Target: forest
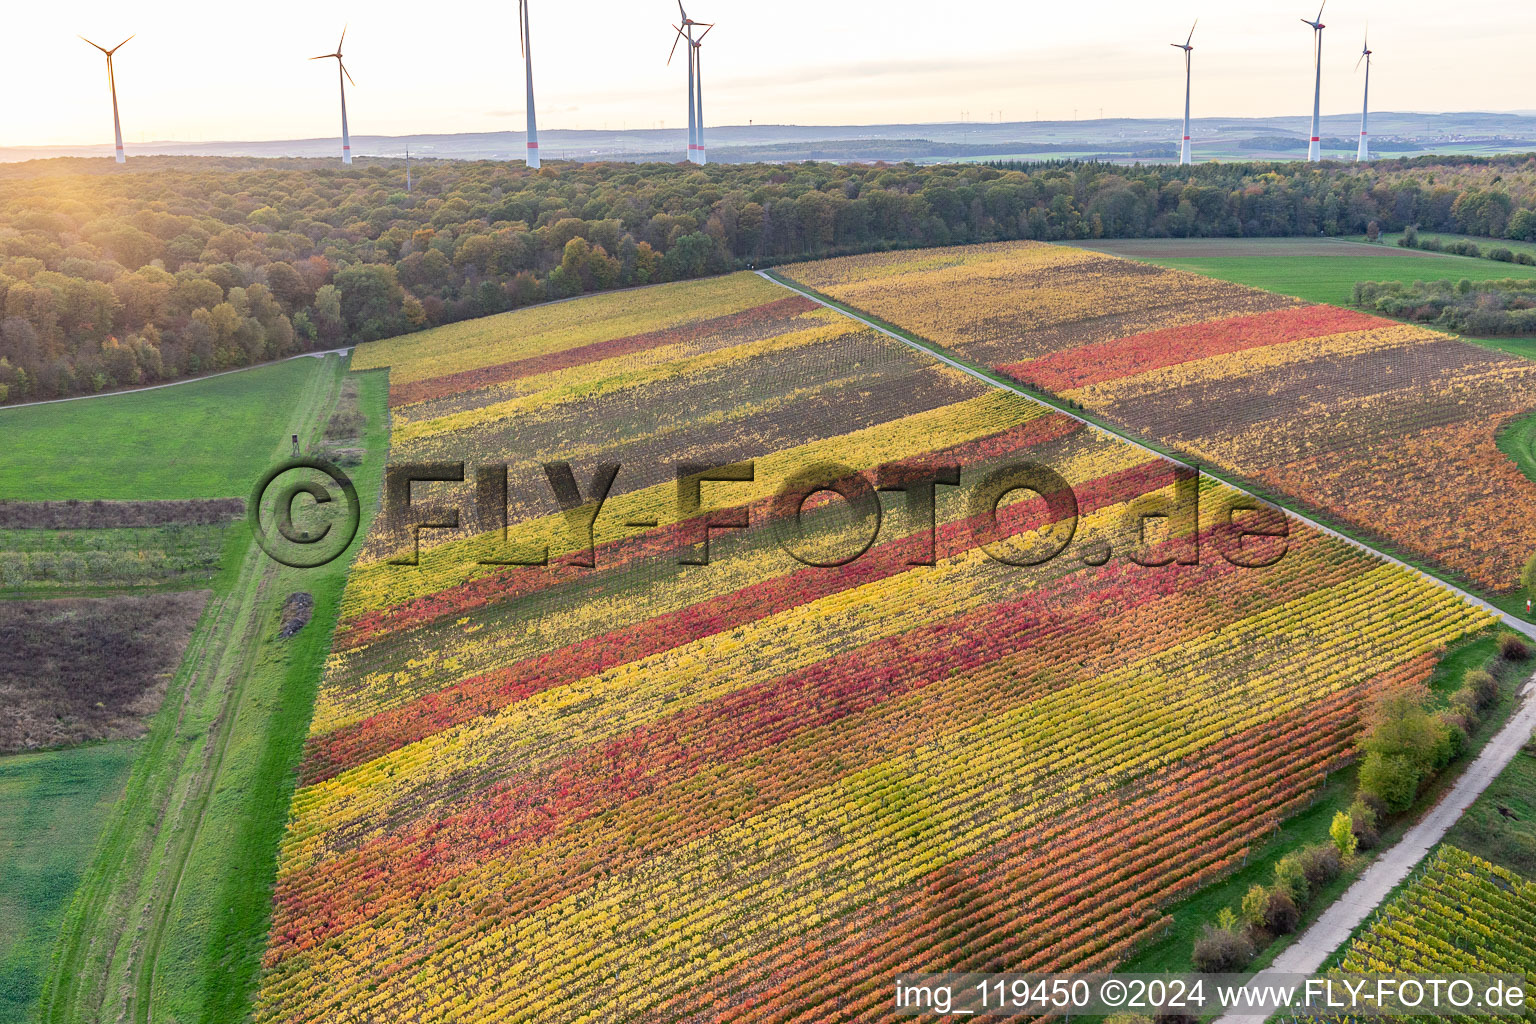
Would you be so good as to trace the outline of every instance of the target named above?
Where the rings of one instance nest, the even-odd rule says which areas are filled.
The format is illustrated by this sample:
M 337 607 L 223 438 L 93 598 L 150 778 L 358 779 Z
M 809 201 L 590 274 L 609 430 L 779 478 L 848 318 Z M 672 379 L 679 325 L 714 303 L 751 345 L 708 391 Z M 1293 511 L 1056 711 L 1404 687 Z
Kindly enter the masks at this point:
M 147 157 L 118 168 L 106 161 L 62 158 L 0 167 L 0 402 L 45 399 L 200 374 L 370 340 L 576 294 L 810 258 L 896 248 L 1019 239 L 1064 240 L 1106 237 L 1339 235 L 1417 229 L 1536 240 L 1536 156 L 1497 158 L 1405 157 L 1368 164 L 1254 163 L 1134 166 L 1072 161 L 921 166 L 910 164 L 650 164 L 551 162 L 531 173 L 521 163 L 413 161 L 409 192 L 403 162 L 370 159 L 348 170 L 327 161 Z

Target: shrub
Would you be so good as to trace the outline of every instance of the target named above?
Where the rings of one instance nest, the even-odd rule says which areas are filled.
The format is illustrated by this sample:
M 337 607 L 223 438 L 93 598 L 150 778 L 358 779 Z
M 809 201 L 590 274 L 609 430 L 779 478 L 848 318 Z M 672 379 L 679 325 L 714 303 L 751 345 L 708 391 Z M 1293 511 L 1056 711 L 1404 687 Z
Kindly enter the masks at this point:
M 1395 813 L 1406 810 L 1412 806 L 1420 785 L 1420 772 L 1411 759 L 1405 756 L 1370 752 L 1364 760 L 1359 773 L 1359 784 L 1362 791 L 1382 801 L 1389 810 Z
M 1342 871 L 1342 851 L 1330 843 L 1322 843 L 1308 847 L 1302 851 L 1299 858 L 1303 873 L 1312 891 L 1316 891 L 1336 879 Z M 1340 814 L 1335 819 L 1336 823 L 1343 818 L 1343 831 L 1348 834 L 1348 817 Z
M 1414 248 L 1419 245 L 1419 235 L 1416 226 L 1408 226 L 1403 234 L 1398 241 L 1399 247 Z
M 1458 690 L 1452 698 L 1452 706 L 1439 714 L 1440 720 L 1447 726 L 1454 756 L 1459 757 L 1466 751 L 1471 736 L 1477 729 L 1480 723 L 1480 719 L 1475 709 L 1475 699 L 1467 690 Z
M 1243 898 L 1241 905 L 1241 914 L 1244 921 L 1251 926 L 1257 928 L 1262 928 L 1266 926 L 1269 892 L 1263 885 L 1253 884 Z
M 1217 928 L 1207 924 L 1202 935 L 1195 943 L 1192 959 L 1197 971 L 1204 973 L 1232 973 L 1240 970 L 1252 960 L 1255 951 L 1252 941 L 1240 931 Z
M 1104 1019 L 1104 1024 L 1153 1024 L 1153 1019 L 1146 1015 L 1127 1013 L 1122 1013 L 1109 1016 Z
M 1487 255 L 1489 259 L 1504 262 L 1513 262 L 1514 256 L 1513 252 L 1509 249 L 1504 247 L 1497 247 L 1490 250 Z
M 1310 884 L 1298 853 L 1291 853 L 1276 863 L 1274 871 L 1276 882 L 1275 888 L 1286 895 L 1297 904 L 1305 903 L 1310 893 Z
M 1378 809 L 1379 802 L 1368 794 L 1360 793 L 1352 803 L 1348 812 L 1358 848 L 1364 850 L 1373 849 L 1378 843 L 1380 838 L 1378 828 L 1381 813 Z
M 1276 935 L 1290 934 L 1296 930 L 1300 923 L 1301 914 L 1296 902 L 1292 900 L 1288 894 L 1278 887 L 1270 892 L 1268 905 L 1266 909 L 1266 929 Z
M 1199 1018 L 1191 1014 L 1175 1009 L 1168 1009 L 1159 1012 L 1154 1019 L 1156 1024 L 1199 1024 Z
M 1530 649 L 1524 638 L 1514 633 L 1504 633 L 1499 638 L 1498 647 L 1500 656 L 1507 661 L 1526 661 L 1530 656 Z
M 1339 855 L 1345 858 L 1352 857 L 1356 852 L 1359 846 L 1358 838 L 1352 816 L 1344 811 L 1340 811 L 1335 814 L 1330 826 L 1330 836 Z
M 1478 710 L 1484 710 L 1496 703 L 1499 696 L 1499 684 L 1492 674 L 1482 668 L 1467 671 L 1464 677 L 1463 687 L 1471 692 L 1475 699 Z

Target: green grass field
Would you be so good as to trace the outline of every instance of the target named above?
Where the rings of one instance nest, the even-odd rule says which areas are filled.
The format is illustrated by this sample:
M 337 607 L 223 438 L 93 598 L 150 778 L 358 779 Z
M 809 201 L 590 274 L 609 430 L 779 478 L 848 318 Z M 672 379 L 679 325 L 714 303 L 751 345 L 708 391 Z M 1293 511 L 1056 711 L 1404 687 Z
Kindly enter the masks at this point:
M 1536 879 L 1536 742 L 1517 756 L 1472 805 L 1447 835 L 1446 842 L 1514 871 L 1528 878 Z
M 18 1024 L 25 1019 L 41 989 L 53 944 L 84 865 L 88 863 L 101 824 L 112 809 L 141 743 L 121 741 L 65 750 L 0 758 L 0 901 L 0 1024 Z
M 17 500 L 112 499 L 164 499 L 206 497 L 245 497 L 270 462 L 302 394 L 321 371 L 322 361 L 306 357 L 166 388 L 35 406 L 0 409 L 0 434 L 6 441 L 0 460 L 0 498 Z
M 1096 242 L 1082 246 L 1114 254 L 1122 254 L 1161 266 L 1183 270 L 1321 303 L 1349 305 L 1356 281 L 1481 280 L 1536 277 L 1536 268 L 1474 258 L 1436 254 L 1388 246 L 1332 240 L 1278 238 L 1274 239 L 1168 239 L 1134 243 Z

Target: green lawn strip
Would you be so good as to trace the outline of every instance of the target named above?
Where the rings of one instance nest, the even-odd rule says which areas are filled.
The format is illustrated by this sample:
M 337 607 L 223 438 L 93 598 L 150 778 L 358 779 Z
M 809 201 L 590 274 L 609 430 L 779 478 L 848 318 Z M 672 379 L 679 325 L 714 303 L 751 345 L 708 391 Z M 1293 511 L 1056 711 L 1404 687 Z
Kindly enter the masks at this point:
M 81 874 L 89 861 L 96 836 L 122 790 L 140 743 L 124 740 L 48 752 L 0 758 L 0 898 L 0 1024 L 17 1024 L 28 1019 L 44 983 L 52 947 Z
M 1274 256 L 1129 258 L 1171 269 L 1182 270 L 1315 302 L 1348 307 L 1353 299 L 1355 283 L 1363 281 L 1398 281 L 1408 283 L 1443 279 L 1479 281 L 1536 277 L 1536 268 L 1467 257 L 1438 254 L 1428 259 L 1412 250 L 1340 243 L 1338 255 L 1308 255 L 1304 257 L 1287 257 L 1280 246 Z
M 164 499 L 245 496 L 255 479 L 271 463 L 273 432 L 289 421 L 311 380 L 319 373 L 321 360 L 305 358 L 259 367 L 163 389 L 119 394 L 53 404 L 0 409 L 0 434 L 7 442 L 0 460 L 0 498 L 20 500 L 108 499 Z
M 999 386 L 1089 422 L 1106 433 L 1137 443 L 1163 456 L 1198 469 L 1203 474 L 1254 495 L 1264 501 L 1317 522 L 1358 543 L 1391 556 L 1430 577 L 1481 597 L 1502 612 L 1536 623 L 1536 615 L 1526 616 L 1523 596 L 1515 593 L 1500 595 L 1486 592 L 1475 583 L 1398 546 L 1391 538 L 1365 531 L 1319 508 L 1310 507 L 1224 467 L 1212 467 L 1188 455 L 1103 418 L 1092 411 L 1067 402 L 972 361 L 890 323 L 771 271 L 764 271 L 770 278 L 813 296 L 833 307 L 868 321 L 928 351 L 956 362 Z
M 1498 448 L 1513 461 L 1527 478 L 1536 481 L 1536 412 L 1509 420 L 1499 432 L 1496 441 Z
M 1511 870 L 1527 878 L 1536 879 L 1536 750 L 1529 746 L 1518 754 L 1453 827 L 1446 837 L 1446 842 Z
M 214 597 L 199 624 L 164 706 L 153 722 L 148 739 L 65 920 L 43 1000 L 43 1020 L 65 1022 L 120 1018 L 135 1002 L 146 938 L 171 894 L 178 873 L 177 846 L 185 829 L 187 812 L 195 809 L 209 782 L 217 730 L 231 698 L 229 678 L 221 672 L 255 611 L 255 593 L 263 575 L 247 525 L 234 524 Z M 315 403 L 332 401 L 340 374 L 340 361 L 335 356 L 294 362 L 310 374 L 289 408 L 291 420 L 261 422 L 261 443 L 266 453 L 258 467 L 229 490 L 247 492 L 261 471 L 291 450 L 287 433 L 323 415 Z
M 361 404 L 369 419 L 364 462 L 350 473 L 363 502 L 364 517 L 351 549 L 342 557 L 317 570 L 278 568 L 266 595 L 252 664 L 217 783 L 205 812 L 197 840 L 183 869 L 176 900 L 159 944 L 150 1003 L 139 1000 L 140 1021 L 151 1004 L 157 1018 L 216 1023 L 242 1020 L 248 1014 L 265 946 L 277 869 L 277 850 L 284 832 L 319 679 L 328 653 L 349 566 L 363 543 L 380 488 L 387 449 L 387 371 L 359 374 Z M 309 591 L 315 599 L 313 620 L 292 640 L 277 640 L 278 612 L 288 593 Z

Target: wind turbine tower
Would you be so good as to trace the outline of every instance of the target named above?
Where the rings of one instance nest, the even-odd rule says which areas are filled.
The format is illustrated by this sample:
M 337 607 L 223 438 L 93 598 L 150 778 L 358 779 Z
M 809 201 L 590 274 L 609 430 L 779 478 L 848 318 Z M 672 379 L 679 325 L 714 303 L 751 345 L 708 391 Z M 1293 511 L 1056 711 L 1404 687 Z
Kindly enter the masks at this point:
M 704 35 L 695 40 L 693 33 L 694 27 L 702 27 L 706 35 L 713 23 L 698 23 L 689 18 L 682 6 L 682 0 L 678 0 L 681 19 L 681 26 L 673 26 L 675 31 L 673 46 L 668 59 L 668 65 L 674 57 L 678 43 L 686 39 L 688 62 L 688 162 L 703 164 L 701 108 L 701 89 L 697 73 L 697 58 L 698 46 Z
M 126 163 L 115 86 L 115 77 L 113 59 L 114 54 L 135 36 L 131 35 L 109 50 L 80 35 L 80 38 L 103 53 L 106 57 L 109 85 L 112 102 L 115 140 L 115 162 L 119 164 Z
M 538 169 L 541 165 L 536 120 L 531 61 L 531 46 L 527 0 L 519 0 L 520 32 L 520 44 L 525 63 L 526 89 L 526 166 L 530 169 Z
M 355 85 L 344 65 L 342 50 L 346 29 L 345 25 L 336 52 L 311 58 L 313 60 L 329 59 L 333 58 L 338 60 L 341 108 L 342 140 L 342 161 L 344 165 L 352 165 L 352 158 L 347 120 L 345 91 L 348 81 Z
M 695 99 L 697 147 L 695 151 L 695 160 L 700 165 L 707 164 L 704 134 L 704 121 L 702 113 L 702 75 L 701 56 L 702 42 L 714 25 L 711 23 L 704 26 L 704 31 L 693 43 L 692 49 L 694 69 Z
M 1320 141 L 1320 97 L 1321 75 L 1321 49 L 1322 33 L 1325 27 L 1320 19 L 1327 0 L 1323 0 L 1316 19 L 1300 19 L 1313 28 L 1315 41 L 1316 62 L 1314 102 L 1308 156 L 1308 162 L 1317 162 L 1321 160 Z
M 1362 61 L 1365 66 L 1365 75 L 1364 96 L 1359 144 L 1357 155 L 1357 162 L 1366 162 L 1371 159 L 1368 140 L 1369 86 L 1372 50 L 1369 48 L 1367 31 L 1360 59 L 1357 63 L 1357 71 Z
M 1186 99 L 1183 126 L 1180 165 L 1192 165 L 1190 113 L 1191 74 L 1192 35 L 1198 23 L 1198 18 L 1192 27 L 1185 44 L 1169 44 L 1183 51 L 1186 68 Z

